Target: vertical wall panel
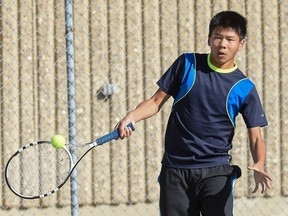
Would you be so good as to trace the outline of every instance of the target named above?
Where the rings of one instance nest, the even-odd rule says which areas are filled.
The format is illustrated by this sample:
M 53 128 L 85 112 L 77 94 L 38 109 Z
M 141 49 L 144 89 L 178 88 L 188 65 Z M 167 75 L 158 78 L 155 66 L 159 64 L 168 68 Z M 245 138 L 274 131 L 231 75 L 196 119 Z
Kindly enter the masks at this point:
M 262 18 L 260 11 L 261 11 L 261 1 L 251 1 L 251 3 L 247 5 L 247 17 L 248 25 L 247 40 L 246 44 L 247 50 L 246 50 L 248 69 L 247 73 L 249 77 L 255 84 L 262 102 L 263 104 L 263 85 L 262 81 L 263 73 L 262 55 L 263 55 L 262 37 L 262 30 L 261 26 Z M 252 171 L 248 171 L 248 194 L 251 195 L 251 193 L 254 189 L 255 185 Z M 249 148 L 247 148 L 247 152 L 249 160 L 250 161 L 246 161 L 250 164 L 253 164 L 253 162 Z M 255 13 L 255 11 L 259 11 L 259 13 Z M 247 144 L 248 146 L 248 139 Z
M 126 85 L 127 85 L 125 73 L 125 54 L 125 27 L 124 0 L 118 1 L 111 0 L 108 5 L 109 21 L 109 50 L 110 48 L 109 57 L 109 64 L 110 68 L 111 83 L 120 85 L 121 94 L 117 95 L 112 95 L 111 108 L 110 107 L 111 115 L 111 123 L 114 127 L 117 122 L 125 115 L 127 111 L 126 100 Z M 116 142 L 111 145 L 111 176 L 112 180 L 111 184 L 112 186 L 112 203 L 116 203 L 123 202 L 127 201 L 128 197 L 127 157 L 127 141 Z
M 264 105 L 267 117 L 270 125 L 265 131 L 265 138 L 267 145 L 267 169 L 273 178 L 273 188 L 268 192 L 270 196 L 274 196 L 280 194 L 280 186 L 281 182 L 280 173 L 280 168 L 279 164 L 281 164 L 280 157 L 280 106 L 279 77 L 279 54 L 278 45 L 279 41 L 278 28 L 278 22 L 274 21 L 278 19 L 278 11 L 277 2 L 279 1 L 264 0 L 263 5 L 263 47 L 265 50 L 263 57 L 264 71 Z
M 27 144 L 34 140 L 37 133 L 35 129 L 35 121 L 34 110 L 35 102 L 34 97 L 35 93 L 35 89 L 34 58 L 35 47 L 34 46 L 33 41 L 35 37 L 33 30 L 34 24 L 33 16 L 34 6 L 32 1 L 19 1 L 19 8 L 21 8 L 18 13 L 19 23 L 21 23 L 21 28 L 19 28 L 19 58 L 20 62 L 19 73 L 20 74 L 19 81 L 19 97 L 20 107 L 19 105 L 20 113 L 20 141 L 21 145 Z M 22 206 L 25 207 L 37 206 L 40 200 L 22 200 Z M 23 167 L 23 176 L 29 169 L 29 167 Z M 37 175 L 37 173 L 34 174 Z
M 55 94 L 55 98 L 57 106 L 56 110 L 56 114 L 54 119 L 54 123 L 56 128 L 56 132 L 64 135 L 66 139 L 69 142 L 68 127 L 68 118 L 67 85 L 66 57 L 66 51 L 65 28 L 65 18 L 64 1 L 59 0 L 54 2 L 54 16 L 55 20 L 54 25 L 54 31 L 55 57 L 54 62 L 55 60 L 55 87 L 56 85 Z M 70 181 L 67 181 L 64 187 L 58 192 L 57 196 L 57 205 L 61 206 L 70 205 Z
M 217 13 L 221 11 L 229 9 L 228 8 L 228 1 L 226 0 L 212 0 L 211 8 L 210 9 L 212 12 L 212 16 L 213 16 Z
M 36 124 L 40 126 L 39 131 L 39 135 L 37 140 L 49 140 L 52 135 L 56 132 L 55 121 L 55 116 L 57 107 L 55 106 L 56 102 L 55 97 L 55 74 L 55 67 L 54 58 L 55 60 L 54 51 L 55 47 L 54 42 L 54 8 L 50 6 L 47 2 L 42 2 L 37 5 L 35 10 L 38 15 L 36 20 L 36 24 L 37 34 L 34 28 L 34 33 L 36 34 L 37 46 L 35 51 L 37 63 L 37 75 L 36 73 L 37 80 L 37 84 L 35 87 L 37 100 L 35 102 L 34 111 L 37 115 L 38 122 Z M 56 201 L 56 196 L 51 196 L 41 200 L 41 206 L 47 206 L 54 205 Z M 51 172 L 51 181 L 56 181 L 56 167 L 50 167 L 55 172 Z M 56 160 L 56 155 L 51 155 L 48 159 Z M 60 131 L 56 133 L 61 134 Z
M 96 138 L 110 131 L 109 96 L 105 97 L 101 92 L 101 90 L 104 85 L 109 83 L 108 35 L 108 25 L 107 2 L 104 0 L 99 1 L 91 1 L 90 24 L 90 59 L 92 90 L 90 93 L 91 97 L 92 110 L 92 131 L 94 138 Z M 110 144 L 108 143 L 98 148 L 97 148 L 92 151 L 93 159 L 93 170 L 92 174 L 93 180 L 92 179 L 93 189 L 93 199 L 95 204 L 100 203 L 110 203 L 111 199 L 111 188 L 110 165 Z
M 287 58 L 288 54 L 288 36 L 287 38 L 288 26 L 287 18 L 288 12 L 288 1 L 283 1 L 278 4 L 280 4 L 280 17 L 279 22 L 280 33 L 279 37 L 280 47 L 279 55 L 280 59 L 280 69 L 279 67 L 280 73 L 280 95 L 281 99 L 280 104 L 281 114 L 280 123 L 281 121 L 280 136 L 280 144 L 282 149 L 281 158 L 281 165 L 282 170 L 281 177 L 282 194 L 287 197 L 288 193 L 288 157 L 287 159 L 288 151 L 288 120 L 287 122 L 288 116 L 288 103 L 287 90 L 288 76 L 287 72 L 288 64 Z
M 209 32 L 209 25 L 211 17 L 211 3 L 210 1 L 206 1 L 196 0 L 195 3 L 195 12 L 196 17 L 194 29 L 195 31 L 195 51 L 198 52 L 209 52 L 210 49 L 207 43 L 208 39 L 207 37 Z
M 10 1 L 5 4 L 2 9 L 3 15 L 2 30 L 3 28 L 3 46 L 2 50 L 3 60 L 3 74 L 1 74 L 1 80 L 3 88 L 1 91 L 1 106 L 2 110 L 1 115 L 1 122 L 3 125 L 4 130 L 1 133 L 1 149 L 5 156 L 2 160 L 2 170 L 3 170 L 9 158 L 20 146 L 20 136 L 19 115 L 20 117 L 19 108 L 19 66 L 18 43 L 18 31 L 17 18 L 18 6 L 17 1 Z M 4 198 L 2 201 L 4 206 L 12 207 L 19 206 L 21 200 L 13 194 L 5 184 L 4 185 L 2 197 Z
M 4 150 L 2 146 L 2 144 L 3 138 L 2 133 L 4 130 L 3 120 L 3 116 L 2 114 L 4 110 L 2 105 L 3 95 L 3 34 L 0 34 L 0 39 L 1 43 L 0 50 L 0 89 L 0 153 L 1 157 L 0 164 L 0 169 L 4 171 L 5 167 L 3 163 L 4 154 Z M 2 172 L 0 172 L 1 185 L 0 190 L 0 197 L 4 197 L 3 191 L 4 187 L 4 183 L 3 181 L 4 177 Z M 1 5 L 0 8 L 0 13 L 2 16 L 3 12 L 3 5 Z M 0 18 L 0 26 L 3 28 L 3 16 L 1 20 Z M 0 204 L 0 206 L 3 205 L 3 200 L 4 202 L 3 198 L 2 201 Z M 3 29 L 1 30 L 3 31 Z
M 195 46 L 194 48 L 195 42 L 194 30 L 195 20 L 195 16 L 194 12 L 195 10 L 194 5 L 193 3 L 192 5 L 190 1 L 180 0 L 178 2 L 178 51 L 179 49 L 178 55 L 179 55 L 186 52 L 194 52 L 195 50 Z
M 77 110 L 77 138 L 76 136 L 77 143 L 84 143 L 92 141 L 91 132 L 91 105 L 90 90 L 91 88 L 89 60 L 89 0 L 82 0 L 80 1 L 74 1 L 74 29 L 75 51 L 75 66 L 76 84 L 77 94 L 76 92 L 77 104 L 76 108 Z M 79 164 L 77 168 L 78 172 L 79 196 L 81 197 L 80 204 L 88 204 L 92 202 L 92 192 L 91 188 L 92 178 L 92 155 L 90 151 L 89 153 Z M 78 155 L 80 156 L 83 152 L 79 148 Z
M 143 12 L 143 27 L 144 33 L 143 37 L 144 47 L 143 57 L 144 75 L 144 91 L 145 99 L 149 99 L 154 93 L 157 89 L 156 83 L 161 74 L 160 63 L 160 35 L 159 4 L 158 0 L 143 0 L 145 8 Z M 145 129 L 145 154 L 146 158 L 145 162 L 146 166 L 146 197 L 147 201 L 154 201 L 158 199 L 159 195 L 159 187 L 157 183 L 157 178 L 159 174 L 160 170 L 162 153 L 162 148 L 161 117 L 160 112 L 153 117 L 144 121 Z
M 126 45 L 126 64 L 127 82 L 128 110 L 132 110 L 137 104 L 143 100 L 143 72 L 142 39 L 142 8 L 141 1 L 135 2 L 128 1 L 125 6 L 126 14 L 126 41 L 130 41 Z M 137 133 L 129 139 L 128 144 L 128 165 L 129 201 L 133 203 L 140 202 L 145 200 L 145 164 L 144 149 L 143 122 L 137 124 Z

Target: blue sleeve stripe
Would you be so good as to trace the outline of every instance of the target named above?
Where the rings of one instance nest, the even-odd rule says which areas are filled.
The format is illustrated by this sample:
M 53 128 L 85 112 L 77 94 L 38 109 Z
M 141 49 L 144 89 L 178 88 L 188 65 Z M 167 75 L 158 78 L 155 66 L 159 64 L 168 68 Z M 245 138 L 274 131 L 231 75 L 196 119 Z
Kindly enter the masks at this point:
M 196 61 L 195 54 L 185 54 L 185 69 L 181 83 L 180 89 L 174 101 L 173 106 L 186 96 L 193 86 L 195 82 L 196 74 Z
M 247 78 L 240 80 L 236 83 L 233 85 L 228 94 L 226 102 L 226 107 L 227 113 L 234 128 L 236 125 L 236 116 L 237 116 L 240 109 L 248 95 L 251 90 L 254 86 L 254 83 L 252 82 Z

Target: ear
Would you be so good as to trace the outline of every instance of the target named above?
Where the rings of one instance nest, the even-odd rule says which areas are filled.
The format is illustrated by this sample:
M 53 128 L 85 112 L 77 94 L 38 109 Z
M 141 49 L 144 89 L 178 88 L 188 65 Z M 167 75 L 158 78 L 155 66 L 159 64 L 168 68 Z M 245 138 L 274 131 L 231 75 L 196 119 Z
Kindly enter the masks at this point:
M 210 38 L 211 38 L 208 34 L 208 38 L 207 43 L 209 47 L 210 45 Z
M 243 46 L 244 46 L 246 41 L 244 40 L 246 39 L 242 39 L 240 42 L 238 51 L 242 50 Z

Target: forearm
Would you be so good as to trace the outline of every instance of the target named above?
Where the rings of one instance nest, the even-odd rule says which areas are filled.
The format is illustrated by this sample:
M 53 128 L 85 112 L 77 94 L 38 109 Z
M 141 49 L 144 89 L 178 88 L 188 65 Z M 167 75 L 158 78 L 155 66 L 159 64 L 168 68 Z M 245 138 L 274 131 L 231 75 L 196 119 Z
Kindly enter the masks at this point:
M 250 149 L 254 163 L 256 163 L 260 164 L 264 166 L 264 165 L 266 158 L 266 145 L 263 139 L 262 138 L 260 128 L 257 128 L 249 130 L 250 144 Z
M 262 137 L 260 127 L 256 127 L 254 128 L 250 128 L 249 130 L 250 148 L 254 163 L 253 165 L 249 166 L 248 167 L 249 170 L 253 170 L 254 171 L 254 175 L 255 183 L 256 183 L 255 188 L 252 193 L 255 193 L 258 189 L 259 185 L 261 185 L 262 189 L 261 191 L 262 195 L 266 190 L 271 188 L 270 180 L 272 182 L 272 178 L 266 173 L 264 163 L 265 165 L 266 153 L 266 145 Z
M 135 123 L 142 120 L 146 119 L 153 116 L 154 115 L 160 110 L 160 108 L 155 102 L 153 99 L 149 99 L 142 102 L 134 109 L 127 114 L 126 118 L 128 118 L 135 122 Z
M 141 120 L 147 119 L 148 118 L 156 114 L 161 108 L 163 104 L 167 101 L 170 96 L 166 93 L 160 89 L 158 89 L 155 93 L 150 99 L 142 101 L 139 105 L 136 106 L 136 108 L 129 112 L 116 126 L 116 128 L 119 128 L 122 136 L 125 136 L 125 133 L 123 131 L 126 126 L 127 125 L 131 122 L 135 123 Z
M 257 140 L 254 142 L 250 143 L 250 148 L 252 156 L 254 163 L 256 163 L 260 164 L 264 166 L 264 165 L 266 158 L 266 145 L 264 141 L 262 140 Z

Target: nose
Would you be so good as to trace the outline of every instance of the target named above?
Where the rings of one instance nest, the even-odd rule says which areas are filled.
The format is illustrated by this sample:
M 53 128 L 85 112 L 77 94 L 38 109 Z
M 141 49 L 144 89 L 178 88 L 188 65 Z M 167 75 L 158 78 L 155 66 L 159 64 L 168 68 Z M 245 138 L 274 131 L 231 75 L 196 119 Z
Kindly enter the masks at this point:
M 226 48 L 227 44 L 227 41 L 225 39 L 221 39 L 219 42 L 218 46 L 222 48 Z

